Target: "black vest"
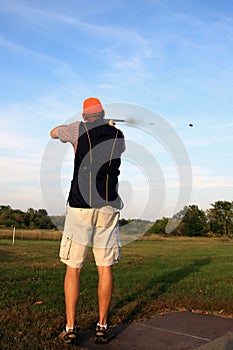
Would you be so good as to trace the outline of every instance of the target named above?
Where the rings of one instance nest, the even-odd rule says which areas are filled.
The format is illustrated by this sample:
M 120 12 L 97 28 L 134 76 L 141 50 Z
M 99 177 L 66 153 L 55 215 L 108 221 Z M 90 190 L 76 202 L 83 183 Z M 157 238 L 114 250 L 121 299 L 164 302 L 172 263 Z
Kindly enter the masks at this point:
M 81 122 L 79 127 L 78 144 L 75 156 L 73 177 L 69 194 L 68 200 L 70 207 L 85 208 L 98 208 L 109 205 L 115 208 L 121 209 L 123 205 L 122 201 L 118 194 L 118 177 L 120 173 L 119 169 L 121 161 L 120 158 L 124 148 L 124 138 L 122 132 L 114 127 L 107 124 L 102 120 L 95 120 L 97 121 L 85 123 Z

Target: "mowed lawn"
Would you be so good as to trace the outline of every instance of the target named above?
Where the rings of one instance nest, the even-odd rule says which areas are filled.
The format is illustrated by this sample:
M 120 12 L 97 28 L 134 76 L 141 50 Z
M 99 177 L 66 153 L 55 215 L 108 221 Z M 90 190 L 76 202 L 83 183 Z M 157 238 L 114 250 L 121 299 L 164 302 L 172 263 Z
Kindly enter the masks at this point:
M 158 238 L 152 239 L 148 238 L 136 241 L 123 247 L 122 258 L 118 266 L 114 267 L 114 290 L 110 316 L 110 321 L 112 325 L 120 324 L 174 310 L 185 310 L 218 314 L 233 317 L 233 241 L 228 239 L 188 238 Z M 1 312 L 0 316 L 1 326 L 0 335 L 1 349 L 63 349 L 63 345 L 58 342 L 56 337 L 64 324 L 64 306 L 63 283 L 65 268 L 58 260 L 59 241 L 39 240 L 17 240 L 13 246 L 11 240 L 2 239 L 0 243 L 1 275 Z M 91 251 L 90 251 L 81 276 L 81 291 L 80 300 L 77 312 L 77 323 L 83 329 L 89 329 L 93 328 L 98 318 L 97 299 L 96 290 L 98 278 Z

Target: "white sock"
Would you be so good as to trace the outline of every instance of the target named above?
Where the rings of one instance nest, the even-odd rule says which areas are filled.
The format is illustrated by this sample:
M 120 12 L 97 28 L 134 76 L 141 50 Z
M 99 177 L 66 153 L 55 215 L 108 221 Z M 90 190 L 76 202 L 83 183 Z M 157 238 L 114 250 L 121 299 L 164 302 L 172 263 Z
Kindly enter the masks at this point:
M 108 324 L 104 325 L 103 325 L 99 323 L 97 323 L 97 327 L 98 326 L 105 329 L 106 330 L 107 330 Z
M 68 330 L 73 330 L 75 328 L 73 327 L 68 327 L 66 324 L 66 332 L 70 331 Z

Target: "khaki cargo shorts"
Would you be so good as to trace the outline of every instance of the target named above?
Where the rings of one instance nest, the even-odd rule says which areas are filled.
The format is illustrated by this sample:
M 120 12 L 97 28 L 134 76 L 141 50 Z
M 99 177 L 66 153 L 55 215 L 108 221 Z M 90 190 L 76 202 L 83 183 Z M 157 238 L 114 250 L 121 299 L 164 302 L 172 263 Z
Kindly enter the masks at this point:
M 92 249 L 95 260 L 97 266 L 109 266 L 118 263 L 121 253 L 121 247 L 119 233 L 119 210 L 108 206 L 103 207 L 99 209 L 91 208 L 73 208 L 67 205 L 66 212 L 66 216 L 64 229 L 60 247 L 60 252 L 59 254 L 62 262 L 69 266 L 76 268 L 80 268 L 83 266 L 89 247 L 92 247 Z

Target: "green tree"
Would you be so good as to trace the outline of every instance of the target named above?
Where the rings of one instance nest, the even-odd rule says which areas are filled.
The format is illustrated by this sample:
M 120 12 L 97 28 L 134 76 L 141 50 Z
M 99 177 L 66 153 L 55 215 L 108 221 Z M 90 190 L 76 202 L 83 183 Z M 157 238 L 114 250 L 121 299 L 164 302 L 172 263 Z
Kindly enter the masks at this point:
M 185 207 L 175 214 L 172 219 L 178 223 L 176 227 L 174 229 L 170 234 L 170 235 L 179 236 L 186 235 L 186 233 L 184 229 L 184 225 L 183 218 L 184 218 L 186 213 L 188 209 L 188 208 L 186 205 Z
M 55 228 L 47 213 L 45 209 L 34 210 L 33 208 L 29 208 L 26 213 L 18 209 L 13 209 L 9 206 L 2 205 L 0 208 L 0 224 L 2 228 L 11 227 L 22 228 L 33 229 L 37 228 L 46 229 L 51 229 Z
M 183 224 L 183 235 L 192 236 L 202 236 L 207 234 L 208 230 L 208 225 L 207 218 L 204 211 L 200 209 L 199 209 L 197 205 L 190 205 L 187 209 L 184 216 L 182 220 Z
M 199 209 L 197 205 L 189 205 L 191 206 L 186 206 L 173 216 L 173 220 L 177 220 L 178 223 L 174 230 L 173 230 L 171 234 L 177 236 L 199 236 L 206 235 L 208 231 L 208 225 L 207 218 L 204 211 Z
M 217 201 L 213 204 L 211 204 L 212 208 L 210 208 L 207 212 L 207 214 L 210 230 L 212 232 L 215 234 L 220 235 L 232 236 L 233 232 L 233 202 L 225 201 Z
M 34 212 L 34 223 L 36 228 L 45 229 L 50 229 L 55 228 L 55 227 L 49 217 L 46 210 L 44 209 L 39 209 Z
M 165 234 L 166 226 L 168 222 L 169 219 L 165 217 L 164 217 L 161 219 L 156 220 L 156 221 L 147 232 L 147 234 Z

